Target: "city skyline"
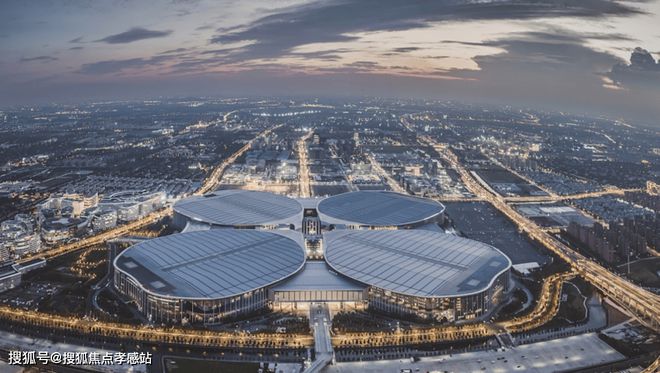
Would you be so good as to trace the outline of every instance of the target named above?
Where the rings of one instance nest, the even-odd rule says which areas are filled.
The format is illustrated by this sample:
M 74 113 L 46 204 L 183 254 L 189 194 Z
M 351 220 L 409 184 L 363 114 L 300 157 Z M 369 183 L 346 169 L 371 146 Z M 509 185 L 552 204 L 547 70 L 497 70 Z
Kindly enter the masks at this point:
M 53 1 L 32 3 L 14 1 L 4 2 L 0 30 L 0 77 L 5 82 L 0 89 L 1 106 L 111 99 L 119 100 L 192 95 L 228 96 L 289 95 L 413 97 L 516 105 L 606 115 L 658 126 L 653 120 L 660 112 L 655 102 L 660 98 L 660 66 L 657 62 L 660 45 L 660 35 L 653 31 L 660 17 L 659 2 L 577 1 L 490 1 L 390 2 L 340 1 L 318 2 L 285 1 L 269 2 L 214 2 L 200 1 L 144 2 L 125 1 L 77 2 Z
M 0 7 L 0 371 L 187 373 L 224 372 L 268 373 L 497 372 L 660 371 L 660 0 L 5 0 Z
M 125 371 L 129 365 L 142 372 L 229 371 L 307 373 L 520 370 L 534 369 L 546 373 L 591 367 L 637 367 L 644 372 L 657 371 L 660 322 L 659 304 L 660 151 L 657 131 L 615 120 L 563 113 L 422 100 L 378 99 L 191 98 L 24 107 L 0 111 L 0 294 L 1 344 L 8 365 L 76 365 L 90 371 L 112 356 L 115 371 Z M 87 359 L 70 360 L 72 345 Z M 28 354 L 48 349 L 32 362 Z

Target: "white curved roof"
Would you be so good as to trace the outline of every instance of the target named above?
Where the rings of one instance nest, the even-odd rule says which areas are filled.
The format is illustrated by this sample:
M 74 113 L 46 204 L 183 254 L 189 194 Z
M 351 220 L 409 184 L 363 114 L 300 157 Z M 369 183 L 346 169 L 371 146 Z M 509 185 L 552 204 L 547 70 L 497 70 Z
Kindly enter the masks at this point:
M 508 257 L 493 247 L 483 243 L 443 233 L 419 230 L 343 230 L 329 232 L 324 235 L 325 258 L 329 265 L 339 273 L 366 284 L 401 294 L 422 297 L 450 297 L 468 295 L 486 290 L 498 275 L 510 268 L 511 263 Z
M 387 191 L 359 191 L 345 193 L 329 197 L 321 201 L 318 205 L 318 211 L 322 220 L 327 223 L 334 224 L 347 224 L 369 226 L 400 226 L 429 221 L 444 213 L 444 206 L 436 201 Z
M 218 229 L 170 235 L 138 243 L 121 253 L 115 260 L 115 268 L 135 279 L 148 292 L 165 297 L 199 299 L 216 299 L 234 296 L 278 282 L 298 272 L 304 266 L 305 254 L 301 245 L 302 239 L 296 239 L 300 234 L 291 239 L 282 234 L 253 230 Z
M 229 226 L 255 226 L 279 223 L 294 223 L 298 221 L 294 217 L 302 213 L 302 206 L 296 200 L 280 195 L 264 192 L 240 190 L 222 190 L 204 196 L 187 198 L 176 203 L 174 207 L 175 212 L 185 216 L 192 220 L 214 225 Z

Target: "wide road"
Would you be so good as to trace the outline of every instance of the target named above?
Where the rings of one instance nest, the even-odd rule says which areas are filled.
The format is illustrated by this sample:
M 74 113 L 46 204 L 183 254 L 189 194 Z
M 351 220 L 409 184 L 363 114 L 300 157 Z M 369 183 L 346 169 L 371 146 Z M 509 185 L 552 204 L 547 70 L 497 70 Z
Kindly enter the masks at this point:
M 58 246 L 54 248 L 29 256 L 25 257 L 18 261 L 19 263 L 31 260 L 37 258 L 45 258 L 47 259 L 92 246 L 102 244 L 111 239 L 128 234 L 133 231 L 143 228 L 173 213 L 171 207 L 165 207 L 165 208 L 155 211 L 141 218 L 108 230 L 92 236 L 87 237 L 75 242 Z
M 385 171 L 381 165 L 376 159 L 372 153 L 368 153 L 367 158 L 371 165 L 373 170 L 379 174 L 382 178 L 390 187 L 393 191 L 404 194 L 407 194 L 407 191 L 403 188 L 400 185 L 387 171 Z
M 626 309 L 645 325 L 655 331 L 660 333 L 660 297 L 612 273 L 597 263 L 591 260 L 559 241 L 536 224 L 519 213 L 500 196 L 487 191 L 459 161 L 456 155 L 444 144 L 440 144 L 428 136 L 417 136 L 421 142 L 434 148 L 459 174 L 462 181 L 473 194 L 492 204 L 496 208 L 514 222 L 520 230 L 525 231 L 531 238 L 540 242 L 547 248 L 570 264 L 579 274 L 618 304 Z M 403 116 L 401 122 L 407 129 L 414 130 Z
M 234 163 L 234 162 L 248 150 L 249 150 L 257 139 L 267 136 L 282 125 L 277 125 L 263 131 L 226 159 L 216 166 L 206 179 L 202 185 L 194 194 L 197 195 L 202 195 L 215 190 L 219 185 L 223 174 L 227 167 Z
M 301 137 L 297 144 L 297 150 L 299 162 L 299 196 L 303 198 L 310 198 L 312 193 L 311 194 L 311 189 L 309 169 L 309 164 L 307 148 L 306 141 L 313 135 L 313 130 L 309 130 L 305 135 Z

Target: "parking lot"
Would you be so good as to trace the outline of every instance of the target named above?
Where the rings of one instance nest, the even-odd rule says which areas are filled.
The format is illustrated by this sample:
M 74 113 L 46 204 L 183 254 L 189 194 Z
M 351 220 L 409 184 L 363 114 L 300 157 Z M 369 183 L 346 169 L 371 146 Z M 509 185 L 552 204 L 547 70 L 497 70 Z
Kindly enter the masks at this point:
M 517 229 L 506 217 L 489 204 L 482 202 L 451 202 L 446 204 L 447 213 L 454 223 L 456 229 L 461 231 L 469 238 L 491 244 L 506 254 L 515 264 L 535 262 L 542 265 L 549 261 L 549 256 L 545 255 L 524 236 Z

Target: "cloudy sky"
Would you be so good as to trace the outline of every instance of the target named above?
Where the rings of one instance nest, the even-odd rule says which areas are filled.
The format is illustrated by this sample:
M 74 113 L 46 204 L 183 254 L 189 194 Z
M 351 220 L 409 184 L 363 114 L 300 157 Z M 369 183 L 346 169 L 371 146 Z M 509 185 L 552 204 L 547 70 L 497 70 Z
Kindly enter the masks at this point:
M 293 0 L 225 1 L 203 0 L 42 0 L 38 1 L 2 0 L 0 10 L 0 106 L 29 103 L 72 102 L 78 100 L 196 95 L 240 96 L 245 95 L 293 95 L 422 97 L 498 103 L 596 113 L 652 121 L 660 117 L 660 1 L 558 0 L 334 0 L 312 1 Z

